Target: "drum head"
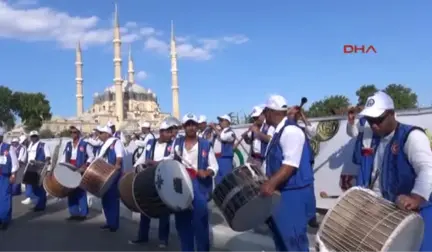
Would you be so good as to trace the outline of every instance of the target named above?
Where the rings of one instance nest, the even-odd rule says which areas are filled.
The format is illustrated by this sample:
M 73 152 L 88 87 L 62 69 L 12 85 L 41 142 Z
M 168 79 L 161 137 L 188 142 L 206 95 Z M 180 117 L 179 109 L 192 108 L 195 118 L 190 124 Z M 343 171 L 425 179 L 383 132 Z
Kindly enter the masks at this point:
M 177 161 L 173 160 L 166 160 L 161 162 L 160 162 L 156 169 L 155 178 L 154 178 L 156 188 L 161 199 L 165 204 L 174 210 L 178 211 L 187 209 L 191 206 L 194 195 L 193 190 L 192 182 L 188 173 L 184 165 Z
M 61 163 L 58 163 L 56 167 L 59 166 L 64 166 L 68 168 L 73 171 L 77 170 L 79 169 L 75 166 L 71 164 L 63 162 L 59 162 Z
M 394 230 L 387 241 L 384 245 L 382 251 L 419 251 L 423 240 L 424 232 L 424 221 L 420 215 L 412 215 L 402 221 L 396 230 Z
M 102 197 L 109 189 L 113 183 L 114 183 L 118 176 L 120 171 L 116 171 L 107 179 L 105 183 L 101 188 L 99 192 L 99 195 Z
M 72 168 L 61 163 L 54 168 L 53 174 L 58 183 L 67 188 L 72 189 L 76 188 L 80 185 L 82 176 L 79 172 L 76 172 L 70 169 Z
M 254 228 L 263 224 L 272 214 L 274 207 L 279 204 L 280 198 L 280 194 L 275 194 L 271 197 L 266 197 L 258 196 L 248 201 L 248 202 L 238 209 L 235 215 L 230 224 L 233 230 L 239 232 L 243 232 Z

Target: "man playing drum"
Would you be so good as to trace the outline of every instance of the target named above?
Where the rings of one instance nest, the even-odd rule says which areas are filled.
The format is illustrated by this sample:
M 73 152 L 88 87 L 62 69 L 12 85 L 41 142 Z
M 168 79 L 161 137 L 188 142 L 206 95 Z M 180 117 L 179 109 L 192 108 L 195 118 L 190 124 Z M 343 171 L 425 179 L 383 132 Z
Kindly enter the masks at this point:
M 265 117 L 263 113 L 263 108 L 259 106 L 255 106 L 251 114 L 251 118 L 254 124 L 248 128 L 250 129 L 241 135 L 245 140 L 245 142 L 251 146 L 250 152 L 250 156 L 248 162 L 255 164 L 260 168 L 265 158 L 265 154 L 267 147 L 268 143 L 270 142 L 271 138 L 274 133 L 274 127 L 269 125 L 265 123 Z
M 430 146 L 429 139 L 421 128 L 414 126 L 400 123 L 395 119 L 394 103 L 391 97 L 387 94 L 381 91 L 368 98 L 364 110 L 360 113 L 371 127 L 373 134 L 371 146 L 368 150 L 363 152 L 359 173 L 357 177 L 357 185 L 371 188 L 388 200 L 396 203 L 400 208 L 410 210 L 418 211 L 423 218 L 425 224 L 424 237 L 420 251 L 432 251 L 432 241 L 430 238 L 432 235 L 432 206 L 430 202 L 430 197 L 432 190 L 432 152 Z
M 110 121 L 107 124 L 107 125 L 111 130 L 113 132 L 113 136 L 119 139 L 120 139 L 121 142 L 124 146 L 126 143 L 126 139 L 123 133 L 119 129 L 117 132 L 115 124 Z
M 146 165 L 157 166 L 157 163 L 161 161 L 170 156 L 172 147 L 172 127 L 167 122 L 163 121 L 160 126 L 159 131 L 159 139 L 150 139 L 147 143 L 146 149 L 142 155 L 134 165 L 136 167 L 140 165 Z M 140 217 L 140 221 L 138 235 L 137 239 L 129 241 L 130 244 L 146 243 L 149 239 L 150 219 L 147 215 L 141 214 Z M 168 215 L 163 217 L 159 218 L 159 247 L 164 248 L 168 245 L 168 241 L 170 229 L 170 216 Z
M 11 187 L 15 180 L 15 174 L 18 169 L 18 162 L 15 151 L 10 149 L 10 145 L 3 142 L 3 139 L 5 131 L 4 128 L 0 127 L 0 230 L 6 230 L 8 227 L 12 217 L 11 215 L 12 211 L 12 200 Z
M 106 224 L 100 227 L 100 228 L 104 230 L 108 230 L 111 232 L 116 232 L 119 227 L 120 211 L 120 201 L 118 189 L 118 182 L 122 173 L 119 173 L 118 176 L 108 190 L 102 197 L 102 204 L 103 210 L 106 220 Z M 112 130 L 107 126 L 103 127 L 98 127 L 97 130 L 99 134 L 99 137 L 103 144 L 97 156 L 98 157 L 103 157 L 109 164 L 113 165 L 118 169 L 122 170 L 122 162 L 124 150 L 123 146 L 119 139 L 112 137 Z
M 44 162 L 50 171 L 51 167 L 50 163 L 51 159 L 51 155 L 50 151 L 48 147 L 45 143 L 41 142 L 39 136 L 39 131 L 31 131 L 29 135 L 30 135 L 30 144 L 28 148 L 28 162 L 36 162 L 34 161 Z M 26 194 L 27 198 L 21 203 L 28 204 L 32 203 L 34 206 L 33 210 L 36 212 L 40 211 L 44 211 L 46 207 L 47 197 L 46 191 L 42 185 L 26 185 Z
M 231 172 L 233 168 L 234 148 L 234 143 L 236 139 L 234 131 L 230 128 L 231 120 L 230 115 L 224 115 L 218 117 L 220 129 L 214 124 L 210 124 L 210 126 L 215 133 L 213 146 L 214 146 L 218 164 L 219 168 L 218 172 L 215 179 L 215 183 L 219 184 L 223 177 Z
M 81 127 L 73 125 L 69 127 L 69 131 L 73 140 L 67 143 L 63 155 L 63 161 L 71 164 L 75 166 L 82 174 L 92 161 L 93 161 L 94 157 L 93 151 L 91 145 L 86 142 L 81 136 Z M 71 192 L 68 197 L 68 206 L 70 215 L 66 220 L 75 221 L 81 221 L 85 220 L 89 212 L 88 207 L 87 196 L 86 192 L 82 189 L 78 187 Z
M 18 159 L 19 165 L 19 169 L 24 169 L 27 162 L 27 152 L 26 147 L 22 144 L 26 141 L 27 137 L 23 135 L 19 137 L 21 138 L 13 138 L 11 142 L 11 144 L 15 149 L 16 155 Z M 20 195 L 21 193 L 21 184 L 14 183 L 12 186 L 12 194 L 15 195 Z
M 178 138 L 174 147 L 176 151 L 176 159 L 181 162 L 182 159 L 194 167 L 187 168 L 192 180 L 194 195 L 191 209 L 175 213 L 176 227 L 181 244 L 182 251 L 198 251 L 210 251 L 210 239 L 209 216 L 207 205 L 207 201 L 209 196 L 212 191 L 212 187 L 213 177 L 218 173 L 218 166 L 215 155 L 211 147 L 210 142 L 197 136 L 198 124 L 198 120 L 196 116 L 192 114 L 188 114 L 183 117 L 182 121 L 185 132 L 185 138 Z
M 266 175 L 270 178 L 261 187 L 262 194 L 265 196 L 271 196 L 276 190 L 280 190 L 281 198 L 279 205 L 275 207 L 273 214 L 268 223 L 273 235 L 275 246 L 278 251 L 309 251 L 309 244 L 307 234 L 307 226 L 310 217 L 307 210 L 312 202 L 314 192 L 313 187 L 314 178 L 310 155 L 312 154 L 307 145 L 306 137 L 304 132 L 293 120 L 288 120 L 286 116 L 287 106 L 286 100 L 282 96 L 274 95 L 269 98 L 265 106 L 264 114 L 266 118 L 266 122 L 275 128 L 275 132 L 267 149 L 266 160 Z

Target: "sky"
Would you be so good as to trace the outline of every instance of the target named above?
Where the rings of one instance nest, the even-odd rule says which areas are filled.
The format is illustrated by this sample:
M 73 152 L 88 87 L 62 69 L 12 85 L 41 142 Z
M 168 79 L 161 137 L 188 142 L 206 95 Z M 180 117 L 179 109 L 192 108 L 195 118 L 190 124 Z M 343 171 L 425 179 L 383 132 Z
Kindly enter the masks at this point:
M 209 1 L 187 0 L 180 1 L 168 0 L 153 1 L 117 0 L 122 36 L 123 73 L 127 73 L 127 53 L 130 45 L 134 57 L 137 82 L 156 93 L 162 111 L 171 113 L 171 78 L 168 46 L 171 20 L 173 20 L 177 42 L 181 113 L 205 114 L 211 119 L 230 112 L 250 113 L 253 106 L 261 104 L 272 94 L 279 94 L 285 97 L 290 105 L 298 104 L 303 96 L 308 98 L 309 104 L 327 96 L 340 94 L 348 96 L 352 103 L 356 102 L 355 92 L 362 84 L 374 84 L 380 89 L 391 83 L 400 83 L 408 86 L 418 93 L 420 106 L 432 105 L 432 48 L 432 37 L 429 28 L 432 23 L 432 1 L 420 0 L 416 1 L 392 0 L 351 2 L 343 0 L 321 1 L 285 1 L 229 0 Z M 75 46 L 79 39 L 83 48 L 84 76 L 84 103 L 87 110 L 92 103 L 92 97 L 95 92 L 100 92 L 112 84 L 114 75 L 113 67 L 112 24 L 114 1 L 102 0 L 0 0 L 0 67 L 0 83 L 18 91 L 42 92 L 48 97 L 54 115 L 67 117 L 76 115 Z M 358 54 L 343 54 L 343 48 L 345 44 L 372 45 L 378 53 Z

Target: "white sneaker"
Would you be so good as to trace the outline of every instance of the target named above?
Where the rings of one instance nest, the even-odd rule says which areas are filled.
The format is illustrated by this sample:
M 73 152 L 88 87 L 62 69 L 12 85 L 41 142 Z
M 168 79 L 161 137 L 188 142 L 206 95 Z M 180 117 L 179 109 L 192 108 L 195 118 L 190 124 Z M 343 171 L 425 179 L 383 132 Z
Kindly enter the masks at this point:
M 27 205 L 31 204 L 32 202 L 31 198 L 27 198 L 22 201 L 21 202 L 22 204 Z

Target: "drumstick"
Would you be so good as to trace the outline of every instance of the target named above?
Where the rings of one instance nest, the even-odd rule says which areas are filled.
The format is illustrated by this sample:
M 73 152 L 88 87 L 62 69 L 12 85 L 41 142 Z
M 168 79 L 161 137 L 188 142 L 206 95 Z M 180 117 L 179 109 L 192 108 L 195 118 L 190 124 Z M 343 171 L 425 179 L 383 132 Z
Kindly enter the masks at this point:
M 340 195 L 328 195 L 326 192 L 322 191 L 320 193 L 320 197 L 326 199 L 335 199 L 339 198 Z
M 244 139 L 244 137 L 241 137 L 240 141 L 239 139 L 238 142 L 234 145 L 234 149 L 236 149 Z M 243 135 L 247 134 L 251 131 L 250 130 L 249 128 L 245 133 L 241 134 Z

